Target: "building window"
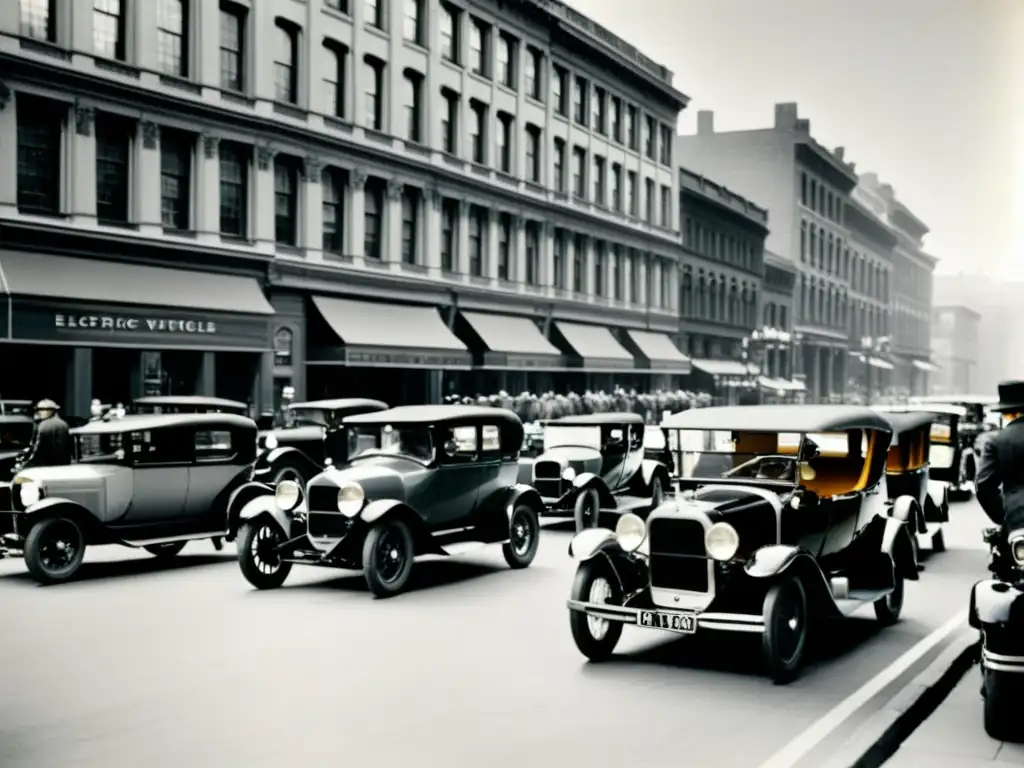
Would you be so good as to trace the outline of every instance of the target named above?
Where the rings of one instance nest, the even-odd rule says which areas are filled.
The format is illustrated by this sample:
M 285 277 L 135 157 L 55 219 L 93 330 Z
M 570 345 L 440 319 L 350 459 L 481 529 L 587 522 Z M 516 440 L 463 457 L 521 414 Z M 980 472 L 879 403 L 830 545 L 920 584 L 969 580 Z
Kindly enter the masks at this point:
M 638 126 L 638 112 L 637 107 L 628 104 L 627 109 L 626 142 L 629 149 L 636 151 L 638 148 L 637 138 Z
M 576 234 L 574 238 L 573 263 L 573 283 L 572 287 L 573 293 L 583 293 L 584 279 L 586 239 L 584 235 Z
M 605 274 L 606 250 L 606 242 L 599 240 L 594 242 L 593 283 L 593 294 L 598 297 L 602 297 L 605 292 L 604 278 Z
M 219 146 L 220 198 L 220 234 L 229 236 L 243 238 L 247 236 L 248 185 L 249 155 L 248 150 L 242 146 L 231 142 L 221 142 Z
M 189 73 L 188 48 L 188 8 L 186 0 L 159 0 L 158 13 L 158 62 L 160 70 L 165 73 L 182 77 L 187 77 Z
M 442 3 L 439 23 L 441 40 L 441 58 L 455 64 L 461 64 L 460 47 L 461 42 L 460 29 L 461 14 L 458 9 L 447 3 Z
M 537 224 L 531 221 L 526 223 L 523 230 L 523 234 L 525 238 L 525 280 L 526 284 L 533 286 L 539 285 L 540 280 L 539 269 L 539 234 Z
M 512 224 L 511 215 L 507 213 L 501 213 L 498 218 L 498 257 L 497 272 L 498 279 L 506 281 L 510 280 L 511 236 Z
M 129 162 L 134 124 L 126 120 L 111 115 L 97 114 L 95 124 L 96 146 L 96 171 L 97 217 L 99 221 L 113 223 L 127 223 L 129 219 L 129 185 L 130 181 Z
M 657 123 L 654 117 L 650 116 L 645 116 L 644 131 L 644 150 L 646 157 L 652 160 L 656 160 Z
M 421 126 L 422 100 L 422 87 L 423 79 L 420 73 L 410 69 L 406 69 L 403 76 L 403 106 L 405 114 L 405 133 L 408 140 L 413 142 L 420 143 L 422 138 Z
M 122 0 L 93 0 L 93 41 L 94 53 L 98 56 L 114 60 L 125 61 L 126 57 L 126 20 Z
M 637 185 L 637 173 L 630 170 L 627 174 L 627 213 L 632 216 L 637 216 L 638 212 Z
M 184 231 L 190 229 L 190 216 L 192 161 L 195 142 L 191 135 L 162 127 L 160 138 L 161 164 L 161 200 L 162 224 L 165 229 Z
M 611 285 L 613 293 L 613 297 L 615 301 L 621 301 L 623 297 L 623 258 L 621 245 L 613 245 L 612 250 L 612 260 L 611 264 L 612 272 Z
M 349 15 L 348 0 L 324 0 L 324 6 L 331 9 L 347 15 Z
M 562 229 L 556 229 L 553 240 L 553 261 L 552 265 L 553 277 L 553 285 L 556 290 L 564 290 L 566 286 L 565 275 L 565 267 L 566 231 Z
M 541 76 L 543 57 L 543 53 L 539 50 L 531 46 L 527 48 L 527 53 L 525 65 L 525 87 L 527 96 L 538 101 L 543 101 L 541 86 Z
M 16 106 L 17 112 L 17 203 L 19 212 L 31 213 L 55 214 L 60 212 L 60 201 L 62 154 L 62 136 L 68 108 L 58 103 L 18 93 Z
M 290 157 L 278 155 L 274 161 L 275 219 L 275 241 L 279 244 L 291 246 L 297 246 L 298 189 L 298 170 L 297 161 Z
M 365 99 L 366 116 L 365 121 L 365 127 L 379 131 L 383 130 L 383 104 L 384 62 L 371 56 L 365 56 L 364 61 Z
M 442 116 L 442 126 L 443 148 L 445 152 L 453 156 L 458 154 L 458 112 L 460 101 L 460 95 L 450 89 L 442 86 L 441 93 L 445 103 L 445 107 Z
M 20 0 L 20 32 L 21 36 L 51 43 L 57 43 L 56 12 L 56 0 Z
M 220 8 L 220 76 L 221 88 L 231 91 L 243 92 L 245 88 L 244 67 L 244 52 L 246 9 L 233 3 L 222 2 Z
M 509 35 L 505 34 L 501 34 L 499 38 L 498 47 L 498 77 L 499 83 L 511 89 L 516 90 L 516 76 L 515 65 L 516 39 Z
M 385 191 L 383 183 L 378 179 L 369 179 L 365 187 L 364 214 L 364 257 L 376 260 L 381 260 L 381 246 L 383 230 L 383 216 Z
M 275 99 L 280 102 L 295 104 L 298 100 L 298 46 L 299 30 L 292 24 L 285 19 L 277 18 L 275 22 Z
M 444 272 L 451 272 L 455 271 L 457 251 L 457 241 L 459 210 L 459 201 L 445 198 L 442 204 L 442 218 L 441 267 Z
M 488 106 L 478 100 L 471 100 L 470 104 L 473 114 L 473 122 L 471 130 L 471 158 L 474 163 L 481 164 L 486 164 L 486 134 Z
M 645 220 L 651 224 L 655 224 L 655 205 L 656 201 L 655 192 L 655 181 L 649 178 L 645 180 Z
M 580 147 L 573 147 L 573 192 L 576 197 L 582 199 L 586 199 L 586 179 L 585 175 L 587 156 L 586 150 Z
M 407 186 L 403 189 L 401 199 L 402 221 L 402 262 L 406 264 L 417 264 L 419 221 L 419 207 L 420 201 L 418 190 Z
M 378 0 L 364 0 L 364 15 L 365 23 L 375 28 L 383 30 L 385 25 L 384 12 L 383 4 Z
M 530 182 L 540 183 L 540 178 L 541 166 L 540 162 L 542 129 L 534 125 L 526 125 L 525 169 L 527 178 Z
M 514 117 L 510 114 L 498 112 L 497 129 L 498 136 L 497 140 L 498 170 L 504 173 L 512 173 L 512 138 L 514 131 Z
M 344 252 L 344 218 L 345 190 L 343 172 L 335 168 L 325 168 L 321 175 L 322 193 L 322 249 L 326 252 L 340 254 Z
M 287 328 L 279 328 L 276 332 L 274 338 L 274 364 L 280 366 L 290 366 L 292 362 L 294 340 L 292 331 Z
M 599 86 L 595 86 L 592 98 L 592 126 L 595 131 L 602 135 L 606 135 L 606 113 L 607 95 L 605 90 Z
M 672 159 L 674 138 L 671 126 L 661 125 L 660 130 L 661 135 L 659 161 L 663 165 L 671 167 L 672 163 Z
M 487 211 L 479 206 L 471 205 L 469 213 L 469 254 L 470 262 L 469 267 L 471 276 L 483 276 L 485 224 Z
M 808 178 L 806 172 L 801 172 L 800 177 L 800 186 L 801 204 L 806 207 L 808 203 Z
M 554 165 L 553 169 L 554 185 L 557 192 L 563 193 L 566 191 L 565 186 L 565 174 L 566 144 L 563 139 L 556 137 L 554 140 Z
M 629 258 L 630 269 L 629 272 L 629 301 L 635 304 L 639 302 L 639 269 L 641 265 L 641 261 L 634 253 Z
M 404 0 L 403 37 L 406 41 L 423 46 L 423 22 L 421 10 L 421 0 Z
M 574 121 L 581 126 L 586 126 L 588 123 L 588 116 L 587 112 L 589 89 L 589 83 L 583 76 L 577 76 L 574 81 L 573 100 Z
M 614 141 L 622 144 L 622 99 L 616 96 L 611 98 L 611 135 Z
M 671 227 L 671 187 L 664 185 L 661 188 L 660 215 L 660 225 L 665 228 Z
M 551 68 L 551 92 L 555 112 L 562 117 L 567 117 L 568 113 L 568 91 L 567 87 L 568 73 L 566 69 L 554 63 Z
M 593 201 L 601 206 L 605 205 L 605 158 L 595 155 L 593 159 L 594 166 L 593 171 L 593 186 L 594 188 Z
M 472 17 L 470 33 L 470 59 L 469 63 L 471 71 L 479 76 L 490 77 L 489 56 L 489 41 L 490 27 L 484 22 Z
M 325 55 L 323 81 L 323 98 L 325 114 L 342 119 L 345 115 L 345 81 L 347 50 L 341 43 L 331 39 L 324 39 L 323 46 Z
M 610 202 L 613 210 L 622 212 L 622 166 L 616 162 L 612 167 L 611 188 L 611 198 Z

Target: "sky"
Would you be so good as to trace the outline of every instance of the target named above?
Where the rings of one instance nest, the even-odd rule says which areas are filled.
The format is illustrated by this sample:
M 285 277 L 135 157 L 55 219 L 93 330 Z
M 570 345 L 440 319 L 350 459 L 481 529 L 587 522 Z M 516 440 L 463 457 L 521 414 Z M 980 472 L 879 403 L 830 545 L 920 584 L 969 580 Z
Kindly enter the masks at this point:
M 810 119 L 812 136 L 827 147 L 843 146 L 858 172 L 874 171 L 931 230 L 925 241 L 925 250 L 940 259 L 938 272 L 995 275 L 1024 280 L 1024 0 L 566 0 L 570 4 L 675 73 L 674 86 L 692 99 L 680 120 L 680 133 L 695 133 L 697 110 L 714 110 L 716 131 L 771 127 L 776 102 L 798 102 L 800 117 Z M 772 201 L 754 201 L 770 209 Z

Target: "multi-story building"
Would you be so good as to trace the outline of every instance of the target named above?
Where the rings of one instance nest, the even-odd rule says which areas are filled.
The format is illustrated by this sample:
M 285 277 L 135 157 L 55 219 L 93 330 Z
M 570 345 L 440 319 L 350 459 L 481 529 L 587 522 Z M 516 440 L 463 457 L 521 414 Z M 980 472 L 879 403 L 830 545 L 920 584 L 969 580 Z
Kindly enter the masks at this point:
M 804 382 L 793 379 L 793 326 L 795 291 L 799 273 L 794 262 L 766 251 L 763 289 L 762 294 L 762 317 L 759 332 L 761 345 L 764 351 L 763 386 L 770 395 L 785 396 L 805 390 Z
M 444 392 L 504 388 L 607 386 L 610 371 L 643 385 L 655 374 L 684 372 L 685 359 L 666 337 L 677 332 L 679 230 L 673 128 L 688 99 L 672 86 L 672 73 L 598 25 L 558 2 L 433 0 L 260 0 L 86 3 L 78 0 L 12 0 L 0 6 L 0 238 L 10 250 L 0 257 L 9 307 L 1 315 L 3 396 L 50 394 L 79 414 L 92 396 L 122 401 L 145 391 L 200 392 L 249 399 L 265 410 L 285 385 L 299 397 L 372 393 L 394 403 L 439 399 Z
M 708 178 L 681 167 L 679 185 L 679 203 L 683 250 L 681 261 L 679 347 L 691 356 L 700 388 L 713 390 L 717 398 L 727 400 L 743 386 L 756 381 L 757 368 L 741 358 L 744 340 L 758 322 L 764 267 L 764 244 L 768 231 L 768 211 Z
M 892 340 L 891 347 L 895 369 L 892 373 L 892 384 L 897 395 L 922 395 L 928 392 L 928 375 L 938 369 L 930 360 L 931 350 L 930 332 L 934 269 L 938 261 L 923 250 L 923 239 L 930 229 L 897 198 L 892 185 L 880 182 L 876 174 L 868 173 L 861 177 L 859 185 L 884 201 L 886 208 L 886 222 L 897 238 L 892 253 Z
M 799 118 L 796 104 L 788 103 L 775 106 L 775 124 L 768 129 L 715 131 L 712 112 L 698 112 L 698 133 L 676 138 L 680 163 L 712 178 L 747 197 L 768 206 L 771 226 L 765 248 L 794 264 L 799 272 L 795 303 L 794 333 L 796 376 L 805 378 L 811 398 L 822 399 L 841 396 L 846 378 L 849 277 L 845 270 L 849 249 L 849 233 L 844 223 L 844 208 L 858 180 L 852 163 L 845 162 L 842 147 L 830 152 L 812 138 L 809 120 Z
M 993 278 L 982 274 L 936 275 L 934 303 L 940 306 L 962 306 L 979 312 L 978 327 L 979 342 L 976 348 L 976 364 L 971 378 L 973 391 L 981 393 L 995 394 L 999 381 L 1024 377 L 1020 360 L 1020 351 L 1024 346 L 1024 310 L 1019 297 L 1024 294 L 1024 283 Z
M 959 305 L 940 305 L 933 307 L 931 328 L 932 358 L 938 369 L 931 377 L 931 394 L 942 395 L 971 394 L 982 389 L 976 374 L 981 344 L 980 326 L 981 314 L 967 306 Z

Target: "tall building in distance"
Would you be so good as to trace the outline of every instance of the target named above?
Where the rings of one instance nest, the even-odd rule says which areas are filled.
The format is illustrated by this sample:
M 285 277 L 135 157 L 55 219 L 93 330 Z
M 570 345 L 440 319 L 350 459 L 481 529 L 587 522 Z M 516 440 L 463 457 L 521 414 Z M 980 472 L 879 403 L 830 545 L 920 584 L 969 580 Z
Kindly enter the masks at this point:
M 1024 378 L 1024 364 L 1021 360 L 1020 350 L 1024 348 L 1024 311 L 1020 298 L 1024 293 L 1024 283 L 1017 281 L 1004 281 L 984 275 L 973 274 L 935 275 L 935 306 L 945 308 L 961 307 L 970 312 L 977 313 L 977 342 L 974 352 L 971 382 L 974 392 L 995 394 L 998 383 L 1003 380 Z M 949 334 L 939 327 L 933 312 L 932 336 L 938 354 L 945 349 L 943 343 L 936 344 L 936 339 L 943 339 Z M 942 361 L 937 358 L 935 362 L 941 365 Z
M 932 310 L 931 339 L 933 360 L 939 369 L 933 374 L 930 384 L 931 394 L 942 395 L 972 394 L 984 391 L 977 374 L 981 338 L 980 331 L 981 313 L 963 305 L 935 305 Z

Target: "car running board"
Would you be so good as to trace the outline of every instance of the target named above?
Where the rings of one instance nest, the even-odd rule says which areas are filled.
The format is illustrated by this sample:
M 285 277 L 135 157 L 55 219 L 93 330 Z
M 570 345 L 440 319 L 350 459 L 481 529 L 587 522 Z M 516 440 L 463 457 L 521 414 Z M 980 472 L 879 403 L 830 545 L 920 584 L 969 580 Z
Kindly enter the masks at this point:
M 889 594 L 891 590 L 850 590 L 847 597 L 842 599 L 836 599 L 835 603 L 840 612 L 845 616 L 850 615 L 868 603 L 873 603 Z

